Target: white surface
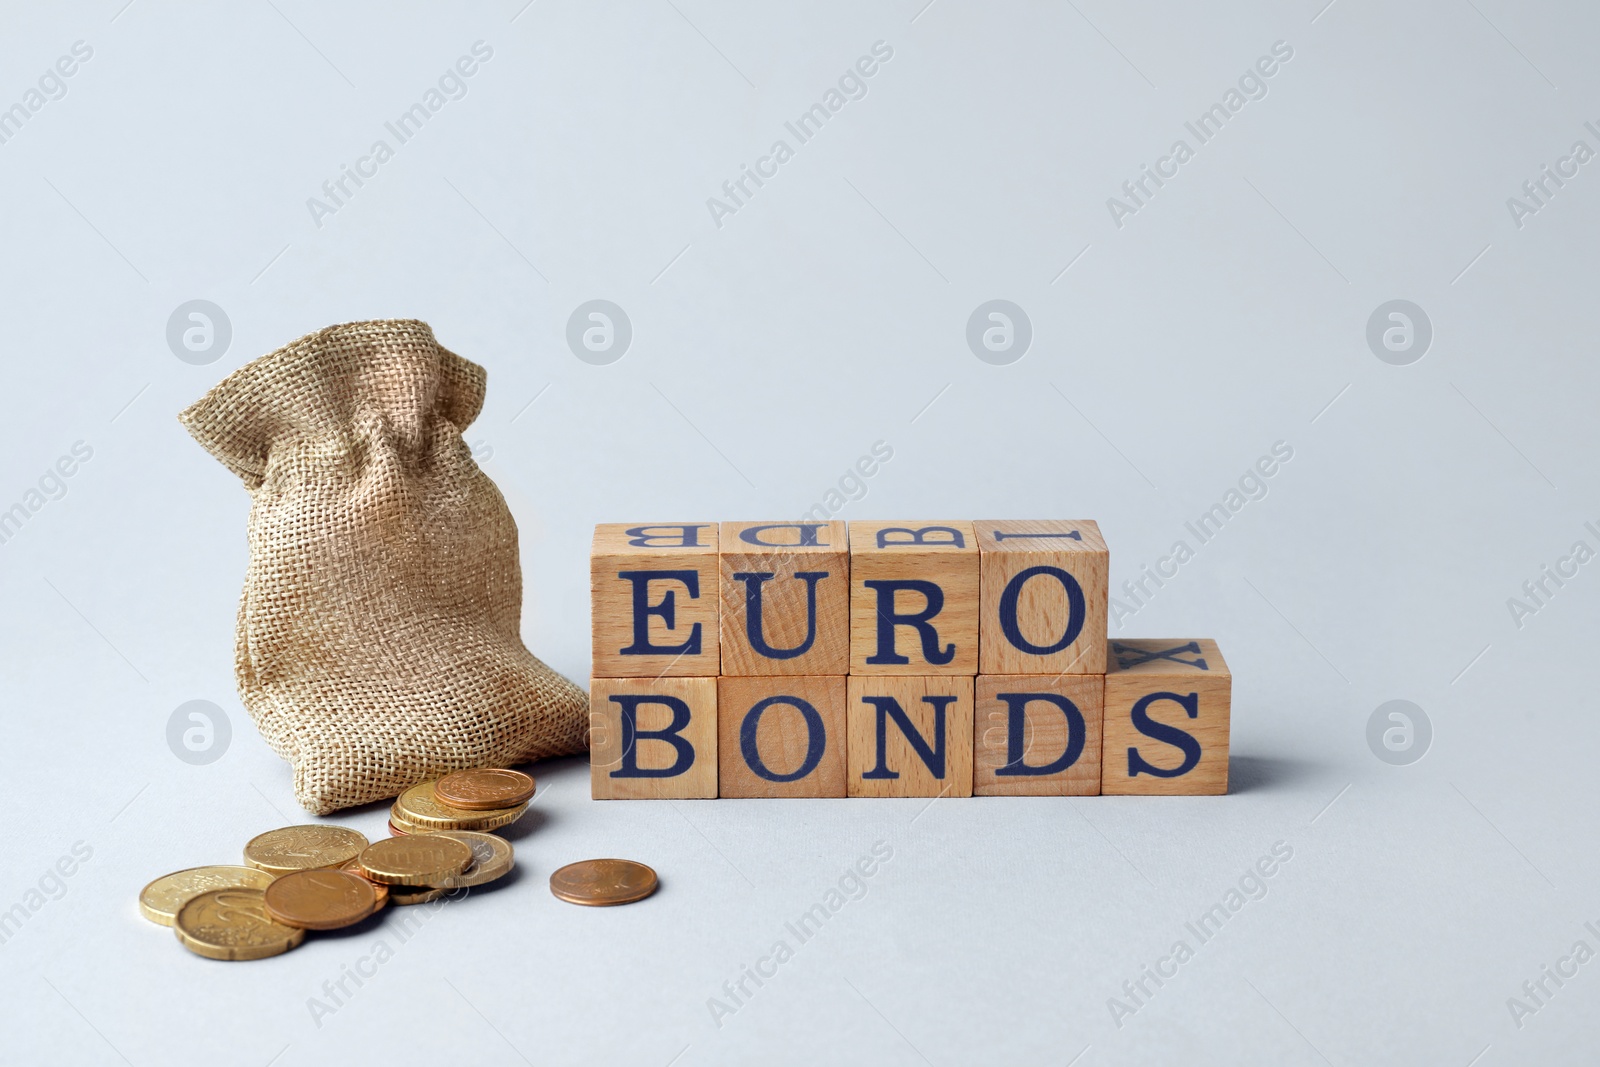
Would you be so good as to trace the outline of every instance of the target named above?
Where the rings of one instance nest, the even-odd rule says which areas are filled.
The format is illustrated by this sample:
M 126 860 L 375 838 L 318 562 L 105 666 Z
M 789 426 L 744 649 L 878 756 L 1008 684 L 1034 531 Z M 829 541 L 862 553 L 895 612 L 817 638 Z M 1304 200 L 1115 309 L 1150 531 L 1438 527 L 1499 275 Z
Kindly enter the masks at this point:
M 1600 564 L 1590 563 L 1519 629 L 1505 603 L 1599 521 L 1593 303 L 1600 178 L 1591 162 L 1519 230 L 1505 202 L 1600 120 L 1592 47 L 1600 15 L 1582 3 L 1212 4 L 809 5 L 497 3 L 465 7 L 109 2 L 8 8 L 0 18 L 0 105 L 9 105 L 79 39 L 94 55 L 0 152 L 6 328 L 0 508 L 11 506 L 80 439 L 94 455 L 0 550 L 0 660 L 7 840 L 0 908 L 11 907 L 79 840 L 94 854 L 0 949 L 4 1062 L 318 1064 L 443 1060 L 482 1063 L 1068 1063 L 1345 1064 L 1593 1063 L 1600 963 L 1589 962 L 1518 1028 L 1506 1001 L 1599 924 L 1593 663 Z M 1295 458 L 1118 633 L 1217 637 L 1234 669 L 1234 795 L 1212 799 L 592 803 L 580 761 L 546 768 L 516 883 L 444 908 L 320 1026 L 307 1002 L 395 930 L 393 919 L 255 965 L 203 962 L 136 914 L 138 887 L 179 866 L 235 861 L 245 839 L 297 815 L 288 778 L 232 695 L 233 614 L 245 563 L 245 491 L 182 432 L 173 415 L 242 362 L 329 322 L 388 316 L 426 318 L 446 345 L 490 368 L 489 403 L 470 435 L 522 527 L 528 643 L 571 677 L 587 676 L 586 548 L 596 520 L 792 516 L 809 507 L 878 439 L 895 454 L 840 517 L 1094 517 L 1111 543 L 1114 585 L 1134 577 L 1280 439 Z M 719 229 L 704 203 L 880 39 L 895 52 L 854 100 Z M 495 52 L 452 101 L 319 230 L 304 204 L 479 39 Z M 1104 203 L 1280 39 L 1295 57 L 1120 230 Z M 1279 840 L 1294 858 L 1120 1028 L 1107 1004 Z M 706 1006 L 879 840 L 895 856 L 735 1014 L 715 1025 Z M 649 861 L 664 881 L 648 904 L 593 912 L 555 902 L 544 883 L 555 865 L 602 854 Z M 1395 297 L 1419 302 L 1433 319 L 1433 348 L 1410 367 L 1380 363 L 1363 337 L 1372 309 Z M 1010 367 L 980 363 L 963 340 L 968 315 L 994 297 L 1027 309 L 1033 348 Z M 619 363 L 592 367 L 566 349 L 566 318 L 593 297 L 625 307 L 635 339 Z M 1396 697 L 1424 707 L 1436 734 L 1420 763 L 1389 767 L 1367 749 L 1367 716 Z M 164 340 L 172 309 L 200 297 L 226 309 L 234 339 L 217 363 L 180 363 Z M 191 767 L 167 748 L 168 715 L 192 698 L 227 709 L 233 744 L 217 763 Z M 377 835 L 381 810 L 341 820 Z

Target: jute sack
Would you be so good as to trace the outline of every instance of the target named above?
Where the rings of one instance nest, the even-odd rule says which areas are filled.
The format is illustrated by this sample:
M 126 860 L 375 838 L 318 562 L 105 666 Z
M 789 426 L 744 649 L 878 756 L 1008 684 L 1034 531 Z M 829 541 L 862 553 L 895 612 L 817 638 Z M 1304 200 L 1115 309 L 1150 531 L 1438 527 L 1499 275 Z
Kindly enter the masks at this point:
M 461 434 L 480 412 L 487 378 L 484 369 L 442 348 L 424 322 L 397 320 L 341 324 L 308 335 L 237 370 L 179 417 L 199 443 L 244 481 L 253 498 L 249 524 L 249 564 L 237 619 L 236 676 L 241 699 L 270 747 L 293 764 L 296 800 L 315 815 L 394 796 L 412 785 L 453 769 L 506 765 L 586 748 L 587 702 L 583 692 L 530 654 L 520 639 L 521 578 L 515 522 L 493 481 L 477 467 Z

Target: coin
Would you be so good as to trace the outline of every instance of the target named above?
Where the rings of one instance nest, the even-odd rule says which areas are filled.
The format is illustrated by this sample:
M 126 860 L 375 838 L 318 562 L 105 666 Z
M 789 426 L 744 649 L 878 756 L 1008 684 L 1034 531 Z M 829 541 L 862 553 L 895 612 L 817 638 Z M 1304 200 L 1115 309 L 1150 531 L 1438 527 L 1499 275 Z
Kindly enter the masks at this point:
M 403 829 L 398 826 L 392 817 L 388 825 L 390 836 L 410 836 L 417 831 L 407 829 Z
M 444 896 L 447 891 L 441 888 L 421 887 L 397 887 L 391 890 L 391 902 L 397 906 L 403 906 L 430 903 Z
M 414 886 L 428 886 L 460 873 L 473 861 L 472 849 L 462 842 L 443 838 L 434 834 L 384 838 L 368 847 L 360 853 L 360 863 L 369 879 L 391 885 Z
M 456 808 L 477 811 L 511 808 L 531 800 L 535 792 L 535 780 L 527 774 L 509 769 L 487 768 L 453 772 L 435 782 L 435 796 L 439 802 Z
M 468 846 L 473 854 L 473 861 L 463 872 L 435 883 L 437 887 L 454 889 L 482 885 L 498 879 L 510 871 L 514 863 L 514 851 L 510 842 L 494 834 L 469 831 L 437 831 L 433 836 L 459 841 Z
M 263 901 L 267 916 L 276 922 L 288 926 L 314 930 L 334 930 L 353 925 L 377 911 L 377 899 L 371 883 L 366 878 L 340 870 L 310 870 L 294 872 L 280 877 L 264 890 Z
M 551 875 L 550 884 L 552 893 L 561 900 L 580 905 L 605 906 L 631 903 L 649 896 L 656 890 L 658 882 L 656 874 L 650 867 L 633 861 L 614 859 L 597 859 L 577 862 L 560 868 Z
M 304 930 L 279 924 L 267 916 L 264 907 L 264 891 L 257 889 L 228 888 L 207 891 L 191 899 L 178 911 L 173 927 L 178 940 L 191 951 L 204 957 L 221 960 L 252 960 L 278 955 L 300 944 L 304 937 Z
M 244 850 L 244 858 L 247 865 L 279 875 L 293 871 L 338 866 L 359 855 L 369 842 L 362 834 L 348 828 L 332 825 L 313 824 L 286 827 L 261 834 L 247 843 Z
M 405 791 L 395 801 L 393 811 L 403 821 L 426 831 L 447 830 L 464 830 L 489 831 L 508 825 L 520 818 L 527 810 L 527 803 L 510 807 L 490 810 L 470 811 L 449 806 L 436 799 L 434 782 L 424 782 Z M 400 825 L 399 829 L 406 830 L 406 825 Z
M 219 865 L 192 868 L 168 874 L 149 883 L 140 893 L 139 904 L 141 914 L 154 923 L 170 927 L 183 904 L 203 892 L 225 888 L 244 888 L 265 889 L 275 876 L 265 871 L 243 866 Z
M 358 859 L 349 861 L 339 869 L 367 880 L 373 889 L 377 900 L 376 910 L 380 910 L 388 903 L 389 893 L 389 886 L 367 879 Z

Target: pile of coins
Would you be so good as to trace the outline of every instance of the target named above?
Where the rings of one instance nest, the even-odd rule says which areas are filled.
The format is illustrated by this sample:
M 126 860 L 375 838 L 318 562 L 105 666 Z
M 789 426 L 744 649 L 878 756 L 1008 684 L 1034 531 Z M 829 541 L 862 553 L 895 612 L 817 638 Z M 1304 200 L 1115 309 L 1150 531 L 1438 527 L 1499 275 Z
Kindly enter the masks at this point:
M 497 770 L 460 772 L 409 790 L 395 804 L 390 838 L 371 843 L 358 831 L 335 825 L 290 826 L 260 834 L 244 845 L 244 866 L 207 866 L 176 872 L 150 882 L 140 894 L 140 912 L 153 922 L 172 927 L 180 943 L 200 956 L 221 960 L 250 960 L 278 955 L 300 945 L 307 930 L 335 930 L 361 922 L 386 906 L 430 903 L 451 891 L 487 884 L 507 874 L 515 864 L 512 844 L 487 830 L 507 827 L 525 812 L 534 790 L 534 779 L 517 771 Z M 480 803 L 479 809 L 448 807 L 434 800 L 436 787 L 443 787 L 454 802 Z

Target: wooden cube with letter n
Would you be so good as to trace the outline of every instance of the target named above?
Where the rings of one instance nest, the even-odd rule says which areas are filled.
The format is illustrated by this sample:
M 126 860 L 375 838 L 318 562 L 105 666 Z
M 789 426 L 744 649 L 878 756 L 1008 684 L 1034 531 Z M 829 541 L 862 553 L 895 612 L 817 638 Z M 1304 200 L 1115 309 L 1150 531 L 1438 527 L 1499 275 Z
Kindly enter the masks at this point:
M 591 554 L 592 674 L 601 678 L 681 676 L 714 678 L 719 672 L 719 600 L 718 527 L 713 523 L 641 524 L 597 524 Z
M 848 680 L 847 721 L 847 795 L 851 797 L 971 797 L 973 782 L 973 678 L 953 676 L 898 677 L 852 675 Z
M 592 678 L 590 692 L 591 795 L 593 799 L 710 799 L 718 794 L 717 678 L 666 678 L 653 679 L 633 678 Z
M 980 674 L 1105 674 L 1108 608 L 1109 554 L 1096 522 L 1086 520 L 988 520 L 975 523 L 981 558 Z
M 851 586 L 851 675 L 900 675 L 905 676 L 976 675 L 978 662 L 979 552 L 972 523 L 965 521 L 939 522 L 853 522 L 849 523 Z
M 1031 796 L 1098 795 L 1101 791 L 1101 767 L 1104 676 L 1096 674 L 1064 674 L 1056 675 L 979 675 L 976 681 L 974 732 L 974 796 Z
M 726 798 L 758 798 L 845 797 L 846 760 L 846 679 L 842 676 L 770 676 L 718 678 L 719 754 L 719 796 Z
M 1231 697 L 1231 674 L 1214 640 L 1143 639 L 1110 641 L 1104 691 L 1105 705 L 1102 792 L 1109 795 L 1193 795 L 1226 793 L 1228 784 Z
M 841 676 L 847 673 L 849 658 L 849 552 L 844 521 L 776 523 L 722 522 L 719 534 L 721 613 L 721 666 L 723 675 L 742 677 L 766 675 Z

